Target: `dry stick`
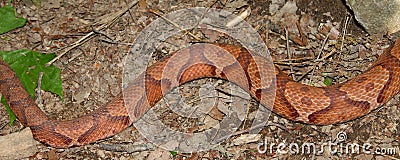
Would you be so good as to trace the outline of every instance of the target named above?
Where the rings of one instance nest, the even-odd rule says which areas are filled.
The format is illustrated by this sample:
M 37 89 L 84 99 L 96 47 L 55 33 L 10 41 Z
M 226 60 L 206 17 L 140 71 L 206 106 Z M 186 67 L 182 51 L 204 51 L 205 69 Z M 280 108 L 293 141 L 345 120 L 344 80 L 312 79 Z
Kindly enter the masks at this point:
M 162 18 L 173 25 L 177 28 L 184 31 L 186 35 L 187 34 L 188 34 L 194 38 L 199 41 L 201 41 L 201 39 L 196 36 L 192 33 L 186 30 L 185 30 L 177 24 L 174 22 L 168 19 L 162 15 L 157 12 L 157 11 L 150 9 L 149 12 L 154 14 Z
M 347 29 L 348 23 L 350 19 L 349 16 L 346 16 L 346 18 L 344 28 L 342 32 L 342 39 L 340 49 L 340 55 L 342 53 L 344 41 L 345 36 L 347 33 Z
M 134 20 L 135 22 L 133 14 L 131 9 L 129 9 L 129 14 L 133 22 Z M 128 36 L 130 37 L 128 42 L 133 42 L 135 38 L 133 37 L 135 36 Z M 131 45 L 133 45 L 132 43 Z
M 128 11 L 130 17 L 131 17 L 132 20 L 134 20 L 134 17 L 130 8 L 128 9 L 129 13 Z M 128 3 L 126 0 L 125 1 L 125 3 Z
M 296 25 L 298 30 L 300 34 L 301 40 L 304 46 L 307 46 L 308 45 L 308 41 L 304 32 L 303 29 L 302 29 L 299 21 L 296 21 Z
M 51 62 L 46 63 L 46 66 L 49 66 L 64 55 L 71 50 L 76 47 L 82 44 L 83 40 L 84 41 L 93 35 L 94 35 L 94 32 L 90 32 L 90 33 L 84 36 L 84 37 L 73 43 L 73 45 L 67 48 L 66 51 L 62 52 L 62 53 L 50 61 Z
M 329 37 L 330 33 L 328 33 L 325 38 L 321 47 L 321 49 L 318 55 L 316 60 L 319 60 L 323 52 L 323 50 L 326 44 Z M 318 63 L 315 63 L 312 68 L 305 73 L 297 80 L 295 81 L 300 81 L 301 79 L 305 77 L 305 75 L 306 75 L 311 72 L 311 76 L 313 76 L 315 69 Z M 311 78 L 309 83 L 310 85 L 312 81 Z
M 321 56 L 323 52 L 323 50 L 327 42 L 330 35 L 330 31 L 326 36 L 321 47 L 321 49 L 317 57 L 317 60 L 320 59 Z
M 44 43 L 39 43 L 37 44 L 30 49 L 32 50 L 36 50 L 34 49 L 42 44 Z
M 82 53 L 83 55 L 83 51 L 80 52 L 69 59 L 68 59 L 67 63 L 68 61 L 68 63 L 72 61 L 76 58 L 80 56 Z M 91 39 L 85 39 L 85 40 L 81 42 L 82 43 L 80 44 L 85 43 Z M 82 50 L 81 48 L 80 50 Z
M 249 16 L 251 12 L 251 8 L 249 6 L 246 10 L 239 14 L 239 16 L 236 16 L 233 20 L 229 21 L 226 25 L 226 27 L 230 28 L 236 25 L 245 19 Z
M 93 32 L 97 34 L 100 34 L 104 36 L 110 40 L 114 40 L 111 38 L 112 37 L 103 32 L 95 29 L 93 29 Z
M 150 143 L 144 144 L 110 144 L 100 143 L 99 146 L 99 148 L 104 149 L 102 150 L 117 152 L 122 152 L 131 153 L 144 151 L 153 150 L 155 149 L 155 147 L 154 145 Z
M 250 99 L 247 98 L 240 95 L 242 95 L 248 93 L 246 92 L 241 92 L 240 90 L 236 90 L 234 91 L 240 93 L 236 95 L 237 94 L 232 94 L 225 91 L 221 89 L 216 88 L 215 90 L 218 91 L 218 92 L 228 96 L 235 97 L 237 97 L 241 99 L 248 100 Z M 227 99 L 221 96 L 217 97 L 220 98 L 225 99 Z
M 213 142 L 218 143 L 224 140 L 233 136 L 234 136 L 248 132 L 249 132 L 256 129 L 263 127 L 270 126 L 275 126 L 282 129 L 287 132 L 290 133 L 292 132 L 289 129 L 282 125 L 274 123 L 268 124 L 262 124 L 264 123 L 253 126 L 252 127 L 245 130 L 238 131 L 228 135 L 222 137 L 215 140 L 215 141 Z
M 6 125 L 7 127 L 8 123 L 3 124 L 5 125 L 0 126 L 0 130 L 2 130 Z
M 204 19 L 205 13 L 207 13 L 212 7 L 213 9 L 213 6 L 220 0 L 216 0 L 210 5 L 209 6 L 206 11 L 202 14 L 200 20 L 198 21 L 197 22 L 195 26 L 198 26 L 202 19 Z M 192 33 L 190 32 L 195 28 L 192 28 L 191 31 L 186 32 L 183 34 L 185 35 L 189 33 Z M 193 37 L 200 42 L 204 41 L 202 40 L 198 40 L 201 38 Z
M 184 31 L 185 33 L 183 34 L 188 34 L 194 38 L 198 41 L 203 41 L 198 37 L 196 36 L 192 33 L 186 30 L 185 30 L 177 24 L 174 22 L 168 19 L 162 15 L 157 12 L 157 11 L 150 9 L 149 12 L 154 14 L 162 18 L 173 25 L 177 28 Z M 243 19 L 247 17 L 250 13 L 250 8 L 247 8 L 245 11 L 240 14 L 240 17 Z M 238 19 L 235 19 L 233 20 L 229 22 L 228 22 L 227 26 L 230 25 L 234 25 L 238 23 L 237 20 Z M 217 1 L 214 1 L 210 6 L 209 8 L 215 4 L 216 4 Z M 202 18 L 204 16 L 203 14 Z M 208 8 L 207 11 L 209 10 Z
M 277 61 L 272 62 L 275 64 L 282 65 L 286 65 L 290 66 L 288 65 L 299 66 L 312 65 L 315 63 L 307 61 L 299 62 L 293 62 Z
M 289 39 L 289 33 L 287 29 L 286 28 L 285 26 L 285 31 L 286 45 L 288 57 L 289 59 L 293 59 L 290 57 L 292 57 L 290 52 Z M 295 78 L 294 74 L 291 73 L 294 73 L 293 68 L 292 64 L 291 66 L 290 64 L 290 69 L 291 75 L 293 80 L 295 80 Z M 291 63 L 291 61 L 288 62 Z
M 314 60 L 314 62 L 319 62 L 324 60 L 329 57 L 335 53 L 336 53 L 336 49 L 334 47 L 330 52 L 322 57 L 322 58 Z
M 119 42 L 114 41 L 112 40 L 101 38 L 99 38 L 99 40 L 105 42 L 105 43 L 114 44 L 122 45 L 129 46 L 133 46 L 133 43 Z
M 132 2 L 128 5 L 129 6 L 114 14 L 114 16 L 109 17 L 104 20 L 100 21 L 103 22 L 105 22 L 100 26 L 95 29 L 95 30 L 99 31 L 109 27 L 112 23 L 116 21 L 117 17 L 118 18 L 127 11 L 139 2 L 137 0 Z M 94 35 L 96 34 L 94 33 L 96 32 L 92 31 L 77 41 L 72 44 L 72 46 L 68 47 L 65 51 L 46 64 L 47 67 L 56 61 L 68 52 L 78 46 L 79 46 L 85 42 Z M 94 25 L 97 24 L 96 22 Z
M 37 99 L 37 103 L 41 108 L 43 105 L 43 104 L 41 96 L 41 88 L 42 84 L 43 72 L 40 72 L 38 80 L 38 85 L 36 89 Z
M 303 61 L 312 60 L 316 58 L 314 57 L 300 57 L 300 58 L 286 59 L 278 60 L 274 60 L 274 63 L 276 61 L 277 62 L 281 62 L 296 61 Z
M 334 54 L 336 51 L 335 47 L 330 53 L 325 56 L 324 56 L 320 59 L 315 60 L 314 62 L 318 62 L 322 61 L 327 58 Z M 299 81 L 303 79 L 307 74 L 314 70 L 317 65 L 317 63 L 315 63 L 312 68 L 303 74 L 297 81 Z
M 209 5 L 207 11 L 212 8 L 213 8 L 214 5 L 218 3 L 217 2 L 220 0 L 216 0 L 211 4 Z

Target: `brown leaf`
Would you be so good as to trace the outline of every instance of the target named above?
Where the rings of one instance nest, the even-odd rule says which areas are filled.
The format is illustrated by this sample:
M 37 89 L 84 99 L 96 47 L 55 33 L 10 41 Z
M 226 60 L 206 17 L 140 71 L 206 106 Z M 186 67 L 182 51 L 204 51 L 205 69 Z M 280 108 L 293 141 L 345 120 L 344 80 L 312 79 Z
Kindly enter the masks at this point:
M 222 120 L 224 116 L 224 114 L 219 110 L 215 107 L 213 107 L 209 113 L 210 117 L 211 117 L 218 120 Z
M 140 9 L 140 10 L 145 11 L 147 6 L 146 0 L 139 0 L 138 4 Z

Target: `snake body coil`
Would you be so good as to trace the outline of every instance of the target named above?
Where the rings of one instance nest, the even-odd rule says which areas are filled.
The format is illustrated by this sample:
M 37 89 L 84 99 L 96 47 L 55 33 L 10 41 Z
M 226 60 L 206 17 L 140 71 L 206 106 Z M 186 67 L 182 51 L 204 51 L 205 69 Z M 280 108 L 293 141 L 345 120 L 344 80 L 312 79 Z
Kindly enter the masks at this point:
M 252 55 L 245 49 L 237 46 L 227 45 L 196 44 L 176 52 L 173 56 L 164 59 L 152 65 L 137 79 L 120 94 L 111 101 L 92 112 L 79 118 L 67 121 L 59 121 L 51 120 L 44 114 L 27 93 L 16 74 L 12 70 L 4 61 L 0 60 L 0 89 L 14 113 L 23 125 L 30 127 L 36 140 L 57 148 L 64 148 L 76 145 L 84 145 L 117 134 L 129 126 L 153 106 L 172 88 L 192 80 L 207 77 L 226 79 L 238 85 L 247 91 L 263 105 L 272 109 L 276 113 L 290 120 L 312 124 L 330 124 L 348 121 L 364 115 L 385 103 L 395 95 L 399 93 L 400 87 L 400 39 L 393 44 L 363 73 L 348 81 L 337 85 L 326 87 L 313 87 L 294 82 L 287 76 L 277 69 L 264 67 L 261 65 L 266 63 L 262 57 Z M 275 96 L 275 102 L 267 102 L 268 96 Z M 271 78 L 276 75 L 276 79 Z

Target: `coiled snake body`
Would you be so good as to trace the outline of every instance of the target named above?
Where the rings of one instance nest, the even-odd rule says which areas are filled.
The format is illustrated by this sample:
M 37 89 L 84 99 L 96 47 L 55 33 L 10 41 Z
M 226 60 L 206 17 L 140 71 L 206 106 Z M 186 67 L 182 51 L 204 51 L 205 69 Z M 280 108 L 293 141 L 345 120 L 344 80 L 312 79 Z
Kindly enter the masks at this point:
M 399 93 L 400 87 L 400 39 L 393 43 L 366 71 L 345 83 L 321 88 L 304 85 L 293 81 L 279 70 L 274 68 L 270 69 L 261 65 L 265 63 L 261 57 L 252 55 L 244 49 L 236 46 L 219 44 L 215 45 L 207 44 L 197 44 L 179 51 L 180 54 L 175 54 L 152 65 L 128 87 L 111 101 L 92 112 L 79 118 L 67 121 L 57 121 L 49 119 L 34 102 L 23 87 L 18 77 L 4 61 L 0 60 L 0 89 L 14 113 L 22 124 L 31 128 L 34 138 L 41 142 L 57 148 L 64 148 L 76 145 L 84 145 L 117 134 L 126 128 L 139 118 L 162 98 L 163 94 L 160 90 L 167 92 L 174 87 L 192 80 L 207 77 L 213 77 L 226 79 L 238 85 L 247 91 L 256 99 L 267 107 L 273 106 L 272 111 L 290 120 L 312 124 L 330 124 L 348 121 L 364 115 L 386 102 L 395 95 Z M 270 96 L 275 95 L 275 102 L 267 102 L 262 96 Z M 267 77 L 272 74 L 277 76 L 275 80 Z M 274 80 L 277 88 L 272 85 Z M 220 54 L 230 54 L 222 56 Z M 269 93 L 274 90 L 274 94 Z

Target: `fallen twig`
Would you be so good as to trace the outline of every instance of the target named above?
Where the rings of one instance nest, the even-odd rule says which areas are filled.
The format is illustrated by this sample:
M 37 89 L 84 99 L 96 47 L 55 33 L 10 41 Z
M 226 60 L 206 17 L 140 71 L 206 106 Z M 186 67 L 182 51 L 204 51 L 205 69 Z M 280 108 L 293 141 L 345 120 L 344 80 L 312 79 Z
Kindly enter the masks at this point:
M 131 2 L 127 7 L 118 12 L 112 16 L 110 16 L 101 21 L 94 24 L 95 25 L 99 23 L 103 23 L 103 24 L 92 31 L 77 41 L 72 44 L 73 45 L 69 47 L 68 46 L 66 50 L 50 61 L 51 62 L 46 63 L 46 66 L 49 66 L 71 50 L 78 46 L 79 46 L 88 40 L 97 33 L 96 32 L 96 31 L 100 31 L 104 29 L 109 27 L 112 23 L 116 21 L 116 19 L 126 12 L 132 7 L 138 3 L 138 0 Z
M 289 133 L 291 133 L 291 131 L 287 128 L 286 127 L 279 124 L 274 123 L 266 124 L 263 123 L 253 126 L 250 128 L 244 130 L 238 131 L 228 135 L 222 137 L 217 139 L 213 142 L 218 143 L 224 140 L 233 136 L 234 136 L 248 132 L 249 132 L 256 129 L 263 127 L 271 126 L 275 126 L 284 130 Z

